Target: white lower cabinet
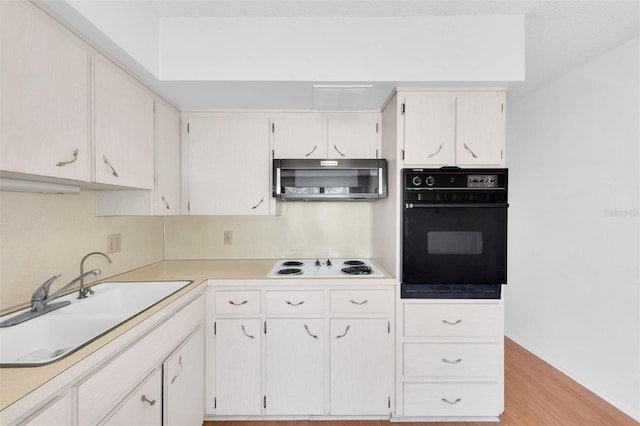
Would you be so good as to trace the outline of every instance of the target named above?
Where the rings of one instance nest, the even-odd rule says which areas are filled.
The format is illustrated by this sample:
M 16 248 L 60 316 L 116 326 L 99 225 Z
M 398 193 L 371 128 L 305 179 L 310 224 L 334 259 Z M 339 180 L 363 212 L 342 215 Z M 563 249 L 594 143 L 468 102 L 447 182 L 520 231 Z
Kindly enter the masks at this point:
M 163 416 L 165 420 L 163 424 L 168 425 L 201 425 L 204 411 L 204 360 L 205 356 L 204 333 L 204 327 L 200 326 L 185 342 L 163 364 Z
M 358 280 L 359 284 L 353 285 L 327 280 L 321 284 L 287 279 L 290 285 L 276 284 L 272 280 L 251 285 L 230 284 L 211 280 L 207 292 L 207 349 L 206 418 L 226 417 L 273 418 L 325 416 L 371 418 L 388 418 L 391 412 L 393 389 L 394 328 L 392 324 L 394 288 L 392 280 Z
M 68 391 L 63 394 L 55 397 L 41 408 L 22 422 L 18 422 L 19 425 L 40 426 L 65 426 L 71 424 L 71 395 Z
M 393 346 L 394 341 L 391 334 L 390 322 L 384 319 L 331 319 L 331 415 L 388 415 L 391 411 L 391 390 L 393 386 Z
M 215 369 L 215 377 L 214 408 L 217 415 L 261 415 L 262 404 L 261 337 L 261 319 L 220 319 L 215 321 L 215 364 L 208 366 Z
M 503 304 L 501 300 L 406 300 L 401 303 L 402 335 L 398 343 L 397 398 L 399 405 L 396 414 L 400 417 L 448 417 L 460 419 L 464 417 L 496 417 L 504 411 L 504 361 Z
M 267 320 L 266 347 L 266 415 L 321 415 L 324 411 L 324 385 L 325 381 L 324 366 L 324 325 L 322 319 L 274 319 Z

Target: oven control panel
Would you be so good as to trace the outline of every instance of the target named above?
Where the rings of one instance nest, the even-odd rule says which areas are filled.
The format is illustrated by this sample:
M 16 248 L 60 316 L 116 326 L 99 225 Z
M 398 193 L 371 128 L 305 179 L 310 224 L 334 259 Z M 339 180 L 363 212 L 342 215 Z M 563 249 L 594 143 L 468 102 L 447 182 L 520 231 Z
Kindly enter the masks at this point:
M 498 183 L 498 175 L 467 175 L 467 188 L 496 188 Z
M 507 169 L 444 169 L 403 169 L 404 184 L 403 188 L 406 190 L 445 190 L 456 189 L 460 190 L 469 189 L 506 189 Z

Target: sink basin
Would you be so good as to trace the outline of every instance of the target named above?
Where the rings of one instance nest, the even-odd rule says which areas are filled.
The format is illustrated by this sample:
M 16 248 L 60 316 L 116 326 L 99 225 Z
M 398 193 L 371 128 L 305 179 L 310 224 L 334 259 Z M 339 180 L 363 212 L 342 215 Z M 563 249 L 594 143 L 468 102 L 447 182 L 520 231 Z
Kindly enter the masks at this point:
M 191 283 L 191 281 L 161 281 L 157 282 L 109 282 L 91 286 L 95 293 L 84 299 L 78 300 L 76 291 L 55 301 L 69 300 L 72 304 L 10 327 L 0 328 L 0 367 L 23 367 L 44 365 L 60 359 L 79 349 L 129 319 L 152 306 Z M 0 321 L 10 317 L 25 311 L 21 311 L 2 317 Z

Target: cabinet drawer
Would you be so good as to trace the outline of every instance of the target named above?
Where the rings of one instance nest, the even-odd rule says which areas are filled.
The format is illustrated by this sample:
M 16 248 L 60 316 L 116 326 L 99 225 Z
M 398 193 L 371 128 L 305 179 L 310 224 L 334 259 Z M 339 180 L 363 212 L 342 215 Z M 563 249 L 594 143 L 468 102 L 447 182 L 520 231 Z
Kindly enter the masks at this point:
M 324 293 L 321 291 L 268 291 L 266 295 L 266 310 L 268 314 L 279 313 L 323 313 L 323 299 Z
M 261 313 L 260 300 L 260 290 L 253 290 L 251 291 L 217 291 L 215 295 L 215 299 L 216 313 L 230 314 L 237 313 Z
M 118 407 L 100 424 L 112 426 L 119 425 L 125 426 L 130 425 L 157 425 L 162 423 L 162 377 L 161 370 L 157 369 L 137 388 L 131 393 L 123 403 Z
M 408 383 L 403 385 L 404 397 L 404 416 L 497 416 L 503 412 L 502 393 L 499 383 Z
M 408 343 L 404 345 L 403 362 L 403 370 L 404 376 L 411 377 L 429 376 L 450 377 L 495 377 L 499 376 L 503 358 L 498 343 Z
M 458 304 L 454 303 L 434 304 L 424 303 L 426 304 L 404 304 L 404 335 L 410 337 L 441 337 L 448 336 L 463 337 L 500 336 L 502 332 L 502 312 L 501 305 L 488 303 L 484 304 Z
M 386 290 L 336 290 L 331 292 L 330 299 L 332 313 L 386 313 L 391 311 L 391 302 L 392 300 L 390 291 Z

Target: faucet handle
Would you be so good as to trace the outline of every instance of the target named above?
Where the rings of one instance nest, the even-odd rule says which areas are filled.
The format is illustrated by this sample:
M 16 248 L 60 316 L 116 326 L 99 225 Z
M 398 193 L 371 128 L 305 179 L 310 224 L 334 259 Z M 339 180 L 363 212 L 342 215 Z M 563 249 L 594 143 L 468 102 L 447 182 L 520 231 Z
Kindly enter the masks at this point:
M 50 278 L 38 287 L 34 292 L 32 296 L 32 301 L 40 301 L 44 300 L 48 297 L 49 293 L 49 289 L 51 285 L 55 280 L 61 276 L 61 274 L 56 274 Z

